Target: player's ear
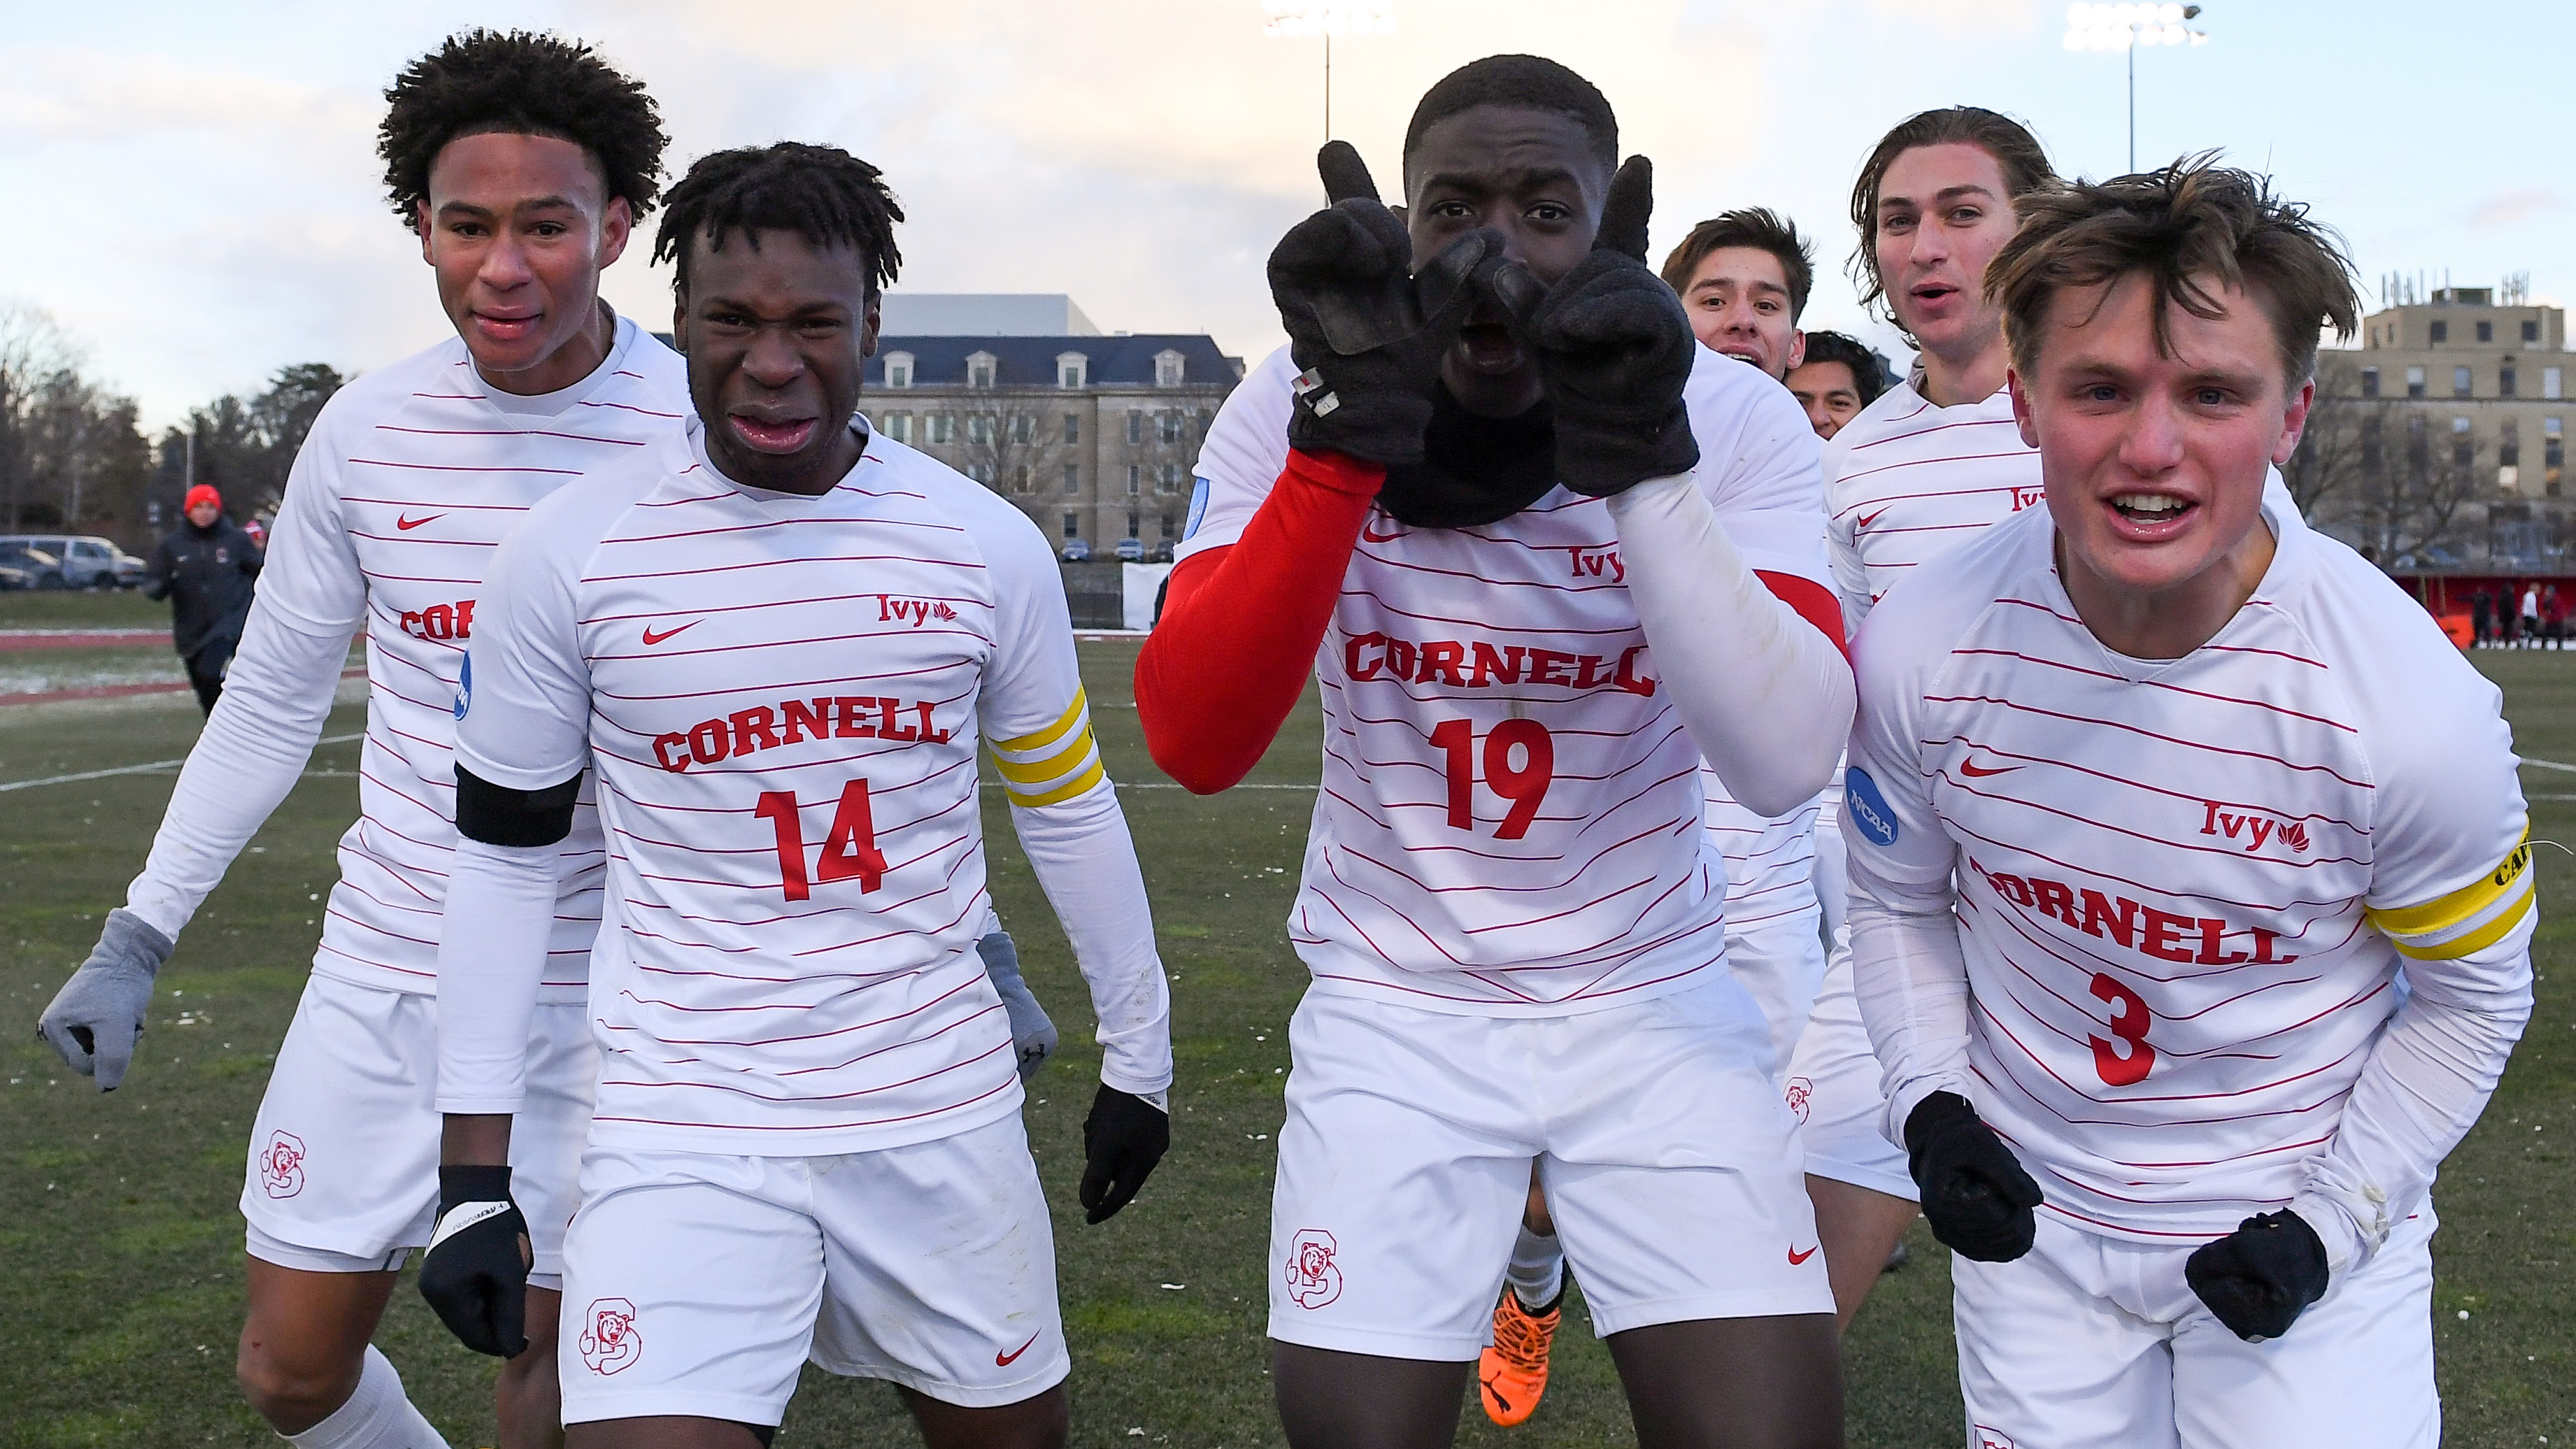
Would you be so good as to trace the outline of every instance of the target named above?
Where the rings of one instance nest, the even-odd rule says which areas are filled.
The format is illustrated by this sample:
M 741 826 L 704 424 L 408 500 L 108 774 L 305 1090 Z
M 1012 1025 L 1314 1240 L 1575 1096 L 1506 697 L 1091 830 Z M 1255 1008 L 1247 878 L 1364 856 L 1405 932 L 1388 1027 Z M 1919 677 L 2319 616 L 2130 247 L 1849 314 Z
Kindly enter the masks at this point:
M 2301 437 L 2310 414 L 2315 393 L 2315 381 L 2312 377 L 2291 391 L 2286 403 L 2283 432 L 2273 448 L 2271 457 L 2275 467 L 2287 467 Z
M 688 326 L 689 310 L 687 295 L 675 287 L 675 295 L 672 332 L 674 349 L 684 356 L 688 353 L 689 330 Z
M 602 217 L 602 229 L 598 254 L 598 266 L 603 269 L 617 261 L 621 256 L 631 236 L 633 219 L 631 205 L 625 197 L 610 197 Z
M 423 262 L 434 265 L 431 244 L 433 236 L 429 201 L 424 197 L 415 201 L 415 230 L 420 240 Z
M 1795 330 L 1793 334 L 1783 373 L 1793 371 L 1804 363 L 1807 345 L 1806 334 L 1801 330 Z
M 2022 374 L 2017 367 L 2007 368 L 2007 386 L 2010 392 L 2018 432 L 2025 446 L 2035 449 L 2039 447 L 2035 418 L 2031 409 Z
M 861 323 L 861 345 L 860 354 L 863 358 L 874 356 L 877 350 L 881 326 L 881 294 L 871 285 Z

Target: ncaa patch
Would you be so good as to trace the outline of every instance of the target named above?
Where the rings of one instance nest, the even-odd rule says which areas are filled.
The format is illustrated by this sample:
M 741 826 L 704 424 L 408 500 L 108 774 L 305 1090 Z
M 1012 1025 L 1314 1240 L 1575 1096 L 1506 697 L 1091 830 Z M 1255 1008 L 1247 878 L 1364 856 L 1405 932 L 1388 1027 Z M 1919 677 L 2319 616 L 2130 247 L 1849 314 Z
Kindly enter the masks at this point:
M 471 674 L 471 656 L 469 651 L 461 663 L 459 686 L 452 705 L 454 717 L 459 721 L 465 719 L 470 708 L 470 699 L 472 687 Z
M 1882 848 L 1893 846 L 1899 835 L 1899 824 L 1874 781 L 1863 769 L 1852 767 L 1846 771 L 1846 819 L 1854 824 L 1862 835 Z
M 1182 537 L 1185 542 L 1198 531 L 1203 521 L 1210 497 L 1211 488 L 1207 478 L 1194 476 L 1192 494 Z

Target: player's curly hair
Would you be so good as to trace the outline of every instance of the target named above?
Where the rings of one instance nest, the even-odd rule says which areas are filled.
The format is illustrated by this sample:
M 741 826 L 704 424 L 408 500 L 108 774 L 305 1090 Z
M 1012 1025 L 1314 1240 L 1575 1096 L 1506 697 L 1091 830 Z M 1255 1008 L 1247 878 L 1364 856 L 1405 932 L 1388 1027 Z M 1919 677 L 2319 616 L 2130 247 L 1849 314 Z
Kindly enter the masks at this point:
M 2279 200 L 2264 177 L 2218 164 L 2214 153 L 2202 153 L 2147 173 L 2051 188 L 2022 199 L 2020 229 L 1991 262 L 1985 287 L 2000 302 L 2013 363 L 2027 377 L 2035 363 L 2052 299 L 2061 289 L 2098 287 L 2132 273 L 2145 274 L 2161 298 L 2152 322 L 2159 353 L 2171 356 L 2167 317 L 2172 307 L 2209 320 L 2225 315 L 2220 291 L 2240 289 L 2264 308 L 2291 388 L 2312 377 L 2322 328 L 2349 339 L 2359 323 L 2351 263 L 2331 231 L 2309 219 L 2305 206 Z
M 1998 112 L 1971 105 L 1922 111 L 1900 122 L 1884 136 L 1864 163 L 1849 197 L 1849 215 L 1860 237 L 1847 271 L 1860 290 L 1864 310 L 1884 301 L 1886 295 L 1876 253 L 1879 190 L 1893 164 L 1905 151 L 1943 144 L 1967 144 L 1987 152 L 1996 161 L 2011 202 L 2056 180 L 2043 146 L 2025 125 Z M 1890 306 L 1889 321 L 1896 321 Z
M 1812 289 L 1813 265 L 1810 246 L 1792 222 L 1767 208 L 1736 209 L 1698 223 L 1666 259 L 1660 276 L 1678 293 L 1686 290 L 1697 267 L 1710 253 L 1721 248 L 1742 247 L 1768 251 L 1779 262 L 1790 296 L 1792 322 L 1802 315 Z
M 418 207 L 428 197 L 430 168 L 442 147 L 461 137 L 494 133 L 536 135 L 569 141 L 582 146 L 602 172 L 608 197 L 624 199 L 638 222 L 656 202 L 666 141 L 657 106 L 640 83 L 612 68 L 587 44 L 524 30 L 502 33 L 480 28 L 451 35 L 440 48 L 406 66 L 384 93 L 389 107 L 379 129 L 379 152 L 386 164 L 385 179 L 393 209 L 407 226 L 418 226 Z
M 789 231 L 818 247 L 848 245 L 867 255 L 869 298 L 896 279 L 901 259 L 892 228 L 906 218 L 878 168 L 836 147 L 781 141 L 765 148 L 741 148 L 712 153 L 698 160 L 670 190 L 652 260 L 676 263 L 675 291 L 685 298 L 689 288 L 690 241 L 703 233 L 710 251 L 721 249 L 730 233 L 740 230 L 756 250 L 759 230 Z
M 1422 96 L 1408 126 L 1402 152 L 1408 160 L 1430 127 L 1472 107 L 1488 104 L 1567 115 L 1586 131 L 1593 154 L 1608 171 L 1619 164 L 1617 123 L 1611 105 L 1596 86 L 1566 66 L 1546 58 L 1522 54 L 1501 54 L 1474 60 L 1443 77 Z

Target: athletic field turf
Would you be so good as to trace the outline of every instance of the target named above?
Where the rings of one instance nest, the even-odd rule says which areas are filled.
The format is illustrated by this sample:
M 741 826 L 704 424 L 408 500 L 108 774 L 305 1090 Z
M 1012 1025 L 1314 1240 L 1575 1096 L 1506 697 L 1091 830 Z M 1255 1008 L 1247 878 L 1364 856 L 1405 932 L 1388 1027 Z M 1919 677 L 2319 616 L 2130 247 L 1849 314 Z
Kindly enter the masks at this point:
M 22 787 L 22 782 L 178 759 L 198 728 L 192 701 L 170 697 L 0 711 L 0 1021 L 0 1213 L 0 1445 L 275 1445 L 235 1392 L 230 1369 L 240 1313 L 241 1227 L 234 1210 L 250 1118 L 307 969 L 336 838 L 355 810 L 355 743 L 330 744 L 182 940 L 127 1087 L 103 1100 L 27 1030 L 140 864 L 171 784 L 168 770 Z M 1094 1229 L 1072 1209 L 1081 1123 L 1096 1077 L 1086 997 L 994 794 L 987 793 L 996 894 L 1036 989 L 1065 1029 L 1066 1049 L 1035 1085 L 1028 1120 L 1057 1218 L 1076 1445 L 1278 1445 L 1263 1339 L 1269 1185 L 1288 1056 L 1283 1028 L 1306 977 L 1282 937 L 1315 777 L 1318 720 L 1310 700 L 1245 788 L 1203 801 L 1162 782 L 1144 755 L 1129 694 L 1132 642 L 1083 647 L 1099 735 L 1135 830 L 1173 983 L 1178 1064 L 1173 1150 L 1136 1206 Z M 2576 1227 L 2565 1136 L 2576 1128 L 2576 953 L 2569 944 L 2576 862 L 2544 848 L 2540 1008 L 2495 1103 L 2444 1175 L 2435 1328 L 2453 1445 L 2576 1444 L 2576 1314 L 2568 1306 Z M 1955 1446 L 1962 1436 L 1949 1344 L 1945 1256 L 1917 1226 L 1911 1265 L 1885 1278 L 1847 1345 L 1852 1445 Z M 454 1344 L 405 1278 L 379 1338 L 423 1408 L 459 1447 L 491 1443 L 490 1364 Z M 1499 1432 L 1468 1404 L 1460 1442 L 1533 1448 L 1632 1442 L 1608 1358 L 1575 1309 L 1560 1339 L 1556 1384 L 1530 1426 Z M 2528 756 L 2576 764 L 2576 654 L 2484 654 Z M 777 1442 L 780 1446 L 916 1443 L 890 1390 L 810 1372 Z M 2576 841 L 2576 771 L 2527 768 L 2537 837 Z M 0 627 L 64 627 L 50 606 L 41 620 L 0 608 Z M 342 708 L 325 737 L 354 736 L 359 712 Z M 115 600 L 116 623 L 150 622 L 147 613 Z

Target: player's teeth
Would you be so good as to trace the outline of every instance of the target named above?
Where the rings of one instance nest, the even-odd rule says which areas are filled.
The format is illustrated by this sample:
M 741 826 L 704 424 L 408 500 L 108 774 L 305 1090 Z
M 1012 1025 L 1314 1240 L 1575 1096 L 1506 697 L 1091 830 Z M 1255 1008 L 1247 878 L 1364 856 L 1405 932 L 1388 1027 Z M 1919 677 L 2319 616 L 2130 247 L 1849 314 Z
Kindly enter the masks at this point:
M 2179 510 L 2183 505 L 2182 500 L 2162 495 L 2121 495 L 2113 500 L 2115 505 L 2125 511 L 2137 513 L 2158 514 Z

